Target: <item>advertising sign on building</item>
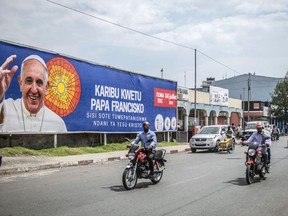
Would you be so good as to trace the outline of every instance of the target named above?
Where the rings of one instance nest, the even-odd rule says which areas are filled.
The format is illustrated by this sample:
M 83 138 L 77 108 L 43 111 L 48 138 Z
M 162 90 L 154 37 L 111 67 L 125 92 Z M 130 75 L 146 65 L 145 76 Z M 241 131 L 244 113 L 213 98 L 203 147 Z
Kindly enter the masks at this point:
M 226 89 L 214 86 L 211 85 L 209 90 L 210 94 L 210 104 L 217 105 L 228 106 L 228 97 L 229 97 L 228 93 L 228 89 Z
M 12 121 L 19 126 L 15 131 L 18 132 L 28 132 L 32 131 L 43 132 L 55 131 L 57 127 L 49 128 L 48 125 L 53 125 L 56 116 L 49 118 L 50 113 L 54 113 L 64 121 L 68 132 L 77 131 L 110 132 L 136 132 L 142 130 L 142 123 L 149 120 L 151 130 L 156 131 L 163 131 L 176 130 L 177 87 L 177 83 L 173 81 L 156 78 L 97 64 L 34 48 L 8 42 L 0 42 L 0 57 L 1 65 L 11 54 L 16 54 L 17 58 L 13 61 L 9 67 L 10 70 L 13 65 L 18 65 L 18 70 L 14 75 L 8 89 L 5 93 L 5 99 L 0 106 L 7 114 L 4 118 L 4 122 L 0 122 L 0 132 L 13 132 Z M 49 85 L 45 93 L 44 104 L 41 114 L 36 113 L 33 120 L 31 114 L 26 106 L 25 97 L 20 89 L 18 78 L 21 68 L 22 61 L 29 55 L 36 55 L 41 57 L 44 61 L 48 70 L 48 77 Z M 34 103 L 42 95 L 39 93 L 32 96 L 32 93 L 37 91 L 38 80 L 36 80 L 34 88 L 27 93 L 28 102 Z M 7 107 L 8 101 L 13 108 L 5 111 L 5 106 Z M 33 84 L 33 77 L 29 80 Z M 11 111 L 15 108 L 15 114 Z M 4 125 L 10 123 L 9 127 Z
M 177 91 L 178 95 L 178 100 L 183 101 L 187 101 L 189 100 L 188 89 L 189 88 L 178 87 Z

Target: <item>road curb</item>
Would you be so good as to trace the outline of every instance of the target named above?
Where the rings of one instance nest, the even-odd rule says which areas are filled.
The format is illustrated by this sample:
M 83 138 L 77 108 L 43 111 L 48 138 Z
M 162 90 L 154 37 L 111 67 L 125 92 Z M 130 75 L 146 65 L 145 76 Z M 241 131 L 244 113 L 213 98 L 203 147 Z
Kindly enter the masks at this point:
M 7 175 L 17 174 L 31 172 L 42 170 L 53 169 L 60 169 L 65 167 L 82 166 L 107 162 L 115 161 L 120 160 L 124 160 L 128 158 L 126 157 L 117 156 L 115 157 L 108 157 L 104 159 L 100 159 L 96 160 L 90 159 L 77 161 L 71 162 L 64 162 L 58 163 L 60 162 L 54 163 L 41 165 L 21 168 L 7 168 L 1 169 L 0 167 L 0 176 Z M 177 153 L 190 151 L 190 148 L 187 148 L 183 150 L 173 149 L 167 152 L 169 154 L 175 154 Z

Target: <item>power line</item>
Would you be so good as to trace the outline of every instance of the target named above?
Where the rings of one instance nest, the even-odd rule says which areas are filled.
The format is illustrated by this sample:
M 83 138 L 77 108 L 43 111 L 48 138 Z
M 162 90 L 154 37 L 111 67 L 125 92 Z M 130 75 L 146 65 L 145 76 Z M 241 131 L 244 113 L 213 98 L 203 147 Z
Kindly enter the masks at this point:
M 141 34 L 148 37 L 172 44 L 178 46 L 188 49 L 195 50 L 195 48 L 188 47 L 188 46 L 177 43 L 164 39 L 154 36 L 144 32 L 139 31 L 123 25 L 116 23 L 110 21 L 87 13 L 70 7 L 66 6 L 50 0 L 45 0 L 47 1 L 58 6 L 68 9 L 81 14 L 94 18 L 107 23 L 123 28 L 127 30 L 133 31 L 133 32 Z
M 242 73 L 239 72 L 224 64 L 213 58 L 202 52 L 198 50 L 197 49 L 198 52 L 210 59 L 223 66 L 231 70 L 232 71 L 241 75 Z
M 84 15 L 100 20 L 100 21 L 108 23 L 116 26 L 136 33 L 141 34 L 148 37 L 177 46 L 195 51 L 197 52 L 197 51 L 204 56 L 221 65 L 227 68 L 232 71 L 241 75 L 243 73 L 241 73 L 213 58 L 209 56 L 203 52 L 198 50 L 199 49 L 194 48 L 178 43 L 171 41 L 158 37 L 154 36 L 144 32 L 138 31 L 140 30 L 133 29 L 129 27 L 116 23 L 110 21 L 88 13 L 76 9 L 50 0 L 45 0 L 48 1 L 48 2 L 64 8 L 75 12 Z

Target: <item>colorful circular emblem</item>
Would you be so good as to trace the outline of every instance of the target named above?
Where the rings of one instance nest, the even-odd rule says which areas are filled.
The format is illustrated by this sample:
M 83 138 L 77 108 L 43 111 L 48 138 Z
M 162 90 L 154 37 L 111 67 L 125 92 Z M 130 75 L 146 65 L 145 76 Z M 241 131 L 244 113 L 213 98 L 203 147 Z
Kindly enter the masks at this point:
M 164 124 L 165 131 L 166 129 L 167 131 L 170 129 L 171 123 L 170 118 L 168 117 L 166 117 L 164 122 L 165 126 Z
M 164 126 L 164 122 L 163 117 L 161 114 L 158 114 L 155 119 L 155 130 L 158 131 L 163 131 Z
M 81 85 L 79 77 L 77 72 L 72 64 L 65 59 L 61 57 L 57 57 L 50 60 L 46 63 L 48 70 L 49 76 L 48 81 L 49 79 L 49 86 L 47 94 L 45 97 L 45 105 L 60 116 L 63 117 L 67 116 L 73 112 L 77 106 L 80 99 L 81 91 Z

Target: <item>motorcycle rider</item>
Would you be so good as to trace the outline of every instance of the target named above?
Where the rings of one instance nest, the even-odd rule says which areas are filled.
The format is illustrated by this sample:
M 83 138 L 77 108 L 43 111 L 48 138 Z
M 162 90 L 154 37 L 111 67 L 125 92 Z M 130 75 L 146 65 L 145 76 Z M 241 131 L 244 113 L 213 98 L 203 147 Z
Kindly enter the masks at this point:
M 249 144 L 248 145 L 254 142 L 258 143 L 259 144 L 263 144 L 263 139 L 265 139 L 265 140 L 264 144 L 270 147 L 271 143 L 271 139 L 269 131 L 263 130 L 263 126 L 261 122 L 257 122 L 256 127 L 257 131 L 253 133 L 245 143 L 245 144 Z M 263 154 L 265 170 L 267 171 L 267 156 L 269 159 L 269 163 L 270 161 L 270 156 L 267 155 L 267 147 L 265 146 L 262 153 Z
M 156 150 L 157 138 L 155 133 L 154 132 L 150 130 L 150 124 L 148 121 L 144 121 L 146 122 L 143 122 L 143 132 L 139 133 L 136 138 L 131 144 L 134 145 L 138 145 L 138 144 L 141 140 L 141 147 L 143 147 L 145 148 L 145 152 L 147 156 L 147 160 L 149 164 L 150 174 L 149 172 L 149 177 L 152 177 L 154 173 L 154 166 L 153 162 L 155 150 Z
M 230 127 L 232 126 L 228 126 L 226 133 L 226 135 L 227 139 L 231 139 L 233 135 L 233 133 L 234 133 L 232 128 Z
M 270 136 L 270 138 L 265 140 L 265 143 L 267 147 L 267 165 L 269 166 L 271 159 L 271 144 L 272 146 L 271 133 L 269 131 L 265 130 L 264 129 L 264 133 L 269 136 Z M 269 174 L 269 171 L 268 172 Z
M 280 132 L 279 133 L 279 129 L 274 123 L 272 131 L 272 135 L 273 135 L 275 140 L 273 141 L 275 141 L 279 140 Z

